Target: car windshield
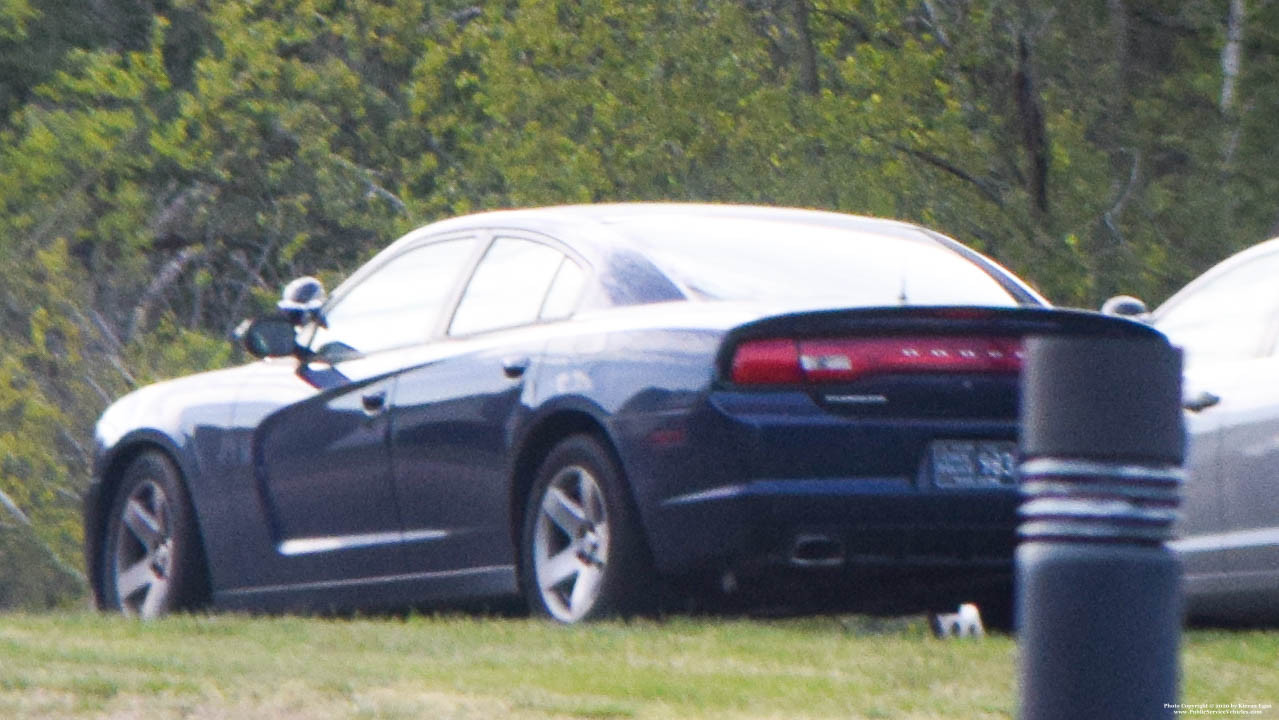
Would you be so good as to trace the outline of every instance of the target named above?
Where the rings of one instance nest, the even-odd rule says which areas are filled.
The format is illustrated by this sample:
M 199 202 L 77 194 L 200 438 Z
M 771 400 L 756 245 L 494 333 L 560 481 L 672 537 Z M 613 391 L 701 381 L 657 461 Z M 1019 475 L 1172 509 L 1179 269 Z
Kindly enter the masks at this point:
M 623 228 L 652 261 L 674 281 L 696 297 L 717 300 L 795 301 L 857 306 L 946 305 L 1016 306 L 1018 300 L 990 273 L 926 233 L 893 235 L 818 225 L 750 219 L 678 217 L 626 218 Z
M 1273 352 L 1276 311 L 1279 307 L 1279 290 L 1273 281 L 1279 270 L 1279 246 L 1265 245 L 1241 253 L 1218 265 L 1153 312 L 1153 324 L 1184 350 L 1187 367 L 1203 362 L 1248 358 Z

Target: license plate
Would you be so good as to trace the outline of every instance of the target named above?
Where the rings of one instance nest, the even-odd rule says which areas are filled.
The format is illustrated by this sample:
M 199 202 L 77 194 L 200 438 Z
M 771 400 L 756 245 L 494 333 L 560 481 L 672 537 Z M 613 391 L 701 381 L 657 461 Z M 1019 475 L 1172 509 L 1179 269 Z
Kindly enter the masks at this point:
M 1010 441 L 936 440 L 930 445 L 929 462 L 934 485 L 945 488 L 972 489 L 1011 487 L 1016 483 L 1017 444 Z

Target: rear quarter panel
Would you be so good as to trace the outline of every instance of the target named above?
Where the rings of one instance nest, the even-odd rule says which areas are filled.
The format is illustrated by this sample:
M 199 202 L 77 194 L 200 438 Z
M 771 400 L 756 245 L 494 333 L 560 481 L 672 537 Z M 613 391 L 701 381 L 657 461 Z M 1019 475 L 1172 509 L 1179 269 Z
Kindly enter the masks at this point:
M 578 320 L 575 333 L 550 339 L 526 398 L 530 413 L 523 424 L 525 437 L 560 414 L 588 415 L 603 431 L 618 454 L 644 528 L 651 530 L 654 509 L 673 487 L 684 487 L 686 479 L 712 471 L 703 464 L 704 455 L 693 452 L 695 435 L 707 431 L 690 423 L 706 405 L 715 377 L 715 359 L 727 328 L 758 316 L 754 311 L 722 308 L 707 309 L 679 302 L 657 307 L 609 312 Z

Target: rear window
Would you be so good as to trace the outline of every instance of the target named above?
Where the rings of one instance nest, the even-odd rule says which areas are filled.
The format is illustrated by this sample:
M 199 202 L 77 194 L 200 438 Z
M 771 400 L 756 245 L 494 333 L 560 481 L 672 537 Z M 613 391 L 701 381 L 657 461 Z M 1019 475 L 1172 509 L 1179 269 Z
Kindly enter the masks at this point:
M 728 218 L 665 217 L 661 218 L 627 218 L 621 228 L 660 269 L 692 296 L 716 300 L 808 301 L 852 306 L 941 305 L 1017 306 L 1017 299 L 986 270 L 926 234 L 895 236 L 808 224 Z

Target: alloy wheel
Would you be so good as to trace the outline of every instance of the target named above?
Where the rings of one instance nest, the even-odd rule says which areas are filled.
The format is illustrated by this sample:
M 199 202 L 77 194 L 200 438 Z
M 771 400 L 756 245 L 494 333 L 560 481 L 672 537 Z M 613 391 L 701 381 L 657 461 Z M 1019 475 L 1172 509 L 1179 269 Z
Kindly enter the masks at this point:
M 532 562 L 538 590 L 547 609 L 555 619 L 565 622 L 574 622 L 586 616 L 599 600 L 605 576 L 608 570 L 610 534 L 604 496 L 596 478 L 584 467 L 573 465 L 561 469 L 550 480 L 540 502 L 533 535 Z
M 121 610 L 127 615 L 150 619 L 161 615 L 166 609 L 174 567 L 174 542 L 170 500 L 159 483 L 148 478 L 137 485 L 122 506 L 114 557 L 114 586 Z

